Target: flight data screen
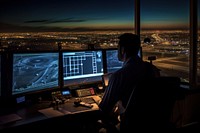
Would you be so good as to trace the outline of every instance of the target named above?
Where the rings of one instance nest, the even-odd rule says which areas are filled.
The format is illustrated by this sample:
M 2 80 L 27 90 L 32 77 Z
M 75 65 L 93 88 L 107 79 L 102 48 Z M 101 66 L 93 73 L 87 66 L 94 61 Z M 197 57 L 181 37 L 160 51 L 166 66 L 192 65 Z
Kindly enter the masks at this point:
M 104 71 L 103 70 L 103 62 L 102 51 L 75 51 L 73 52 L 63 52 L 63 75 L 64 85 L 66 86 L 70 85 L 83 84 L 98 81 L 100 81 Z
M 16 53 L 14 54 L 13 55 L 13 67 L 12 86 L 12 94 L 17 94 L 21 93 L 37 91 L 54 87 L 58 87 L 59 85 L 58 75 L 59 59 L 59 54 L 57 53 Z

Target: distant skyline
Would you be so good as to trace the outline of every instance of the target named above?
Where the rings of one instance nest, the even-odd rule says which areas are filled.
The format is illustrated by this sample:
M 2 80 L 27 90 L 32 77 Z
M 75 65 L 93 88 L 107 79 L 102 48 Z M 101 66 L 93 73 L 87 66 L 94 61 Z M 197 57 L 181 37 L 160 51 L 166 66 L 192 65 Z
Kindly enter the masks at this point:
M 15 32 L 26 31 L 24 32 L 33 31 L 59 31 L 78 30 L 76 31 L 85 30 L 115 30 L 124 29 L 129 30 L 133 29 L 134 25 L 134 0 L 86 0 L 88 1 L 80 0 L 0 0 L 0 32 Z M 189 0 L 147 0 L 141 0 L 141 28 L 148 29 L 188 29 L 189 25 Z

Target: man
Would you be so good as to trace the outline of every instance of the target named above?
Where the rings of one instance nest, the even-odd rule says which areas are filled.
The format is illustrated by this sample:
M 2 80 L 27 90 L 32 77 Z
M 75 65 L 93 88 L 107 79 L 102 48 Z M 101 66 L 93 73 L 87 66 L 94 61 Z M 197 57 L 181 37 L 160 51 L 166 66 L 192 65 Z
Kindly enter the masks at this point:
M 109 119 L 112 113 L 113 113 L 113 109 L 115 108 L 117 103 L 120 103 L 118 107 L 118 110 L 120 114 L 122 114 L 128 102 L 130 96 L 134 88 L 137 84 L 137 83 L 146 78 L 154 77 L 156 76 L 152 70 L 154 69 L 148 69 L 146 63 L 138 55 L 138 51 L 140 50 L 141 44 L 140 38 L 138 35 L 130 33 L 125 33 L 120 36 L 119 35 L 118 52 L 118 58 L 119 60 L 124 62 L 123 67 L 117 71 L 113 73 L 111 77 L 110 76 L 109 84 L 104 93 L 104 95 L 101 102 L 100 101 L 99 107 L 102 112 L 105 119 Z

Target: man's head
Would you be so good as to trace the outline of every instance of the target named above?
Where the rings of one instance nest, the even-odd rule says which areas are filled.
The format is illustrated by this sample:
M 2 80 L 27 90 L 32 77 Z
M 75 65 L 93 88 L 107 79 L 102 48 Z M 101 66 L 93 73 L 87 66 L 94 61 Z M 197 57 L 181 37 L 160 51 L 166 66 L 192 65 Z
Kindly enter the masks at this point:
M 137 56 L 139 50 L 141 45 L 140 37 L 138 35 L 130 33 L 125 33 L 121 35 L 117 38 L 119 38 L 118 49 L 118 56 L 119 60 L 123 61 L 128 58 L 130 57 Z

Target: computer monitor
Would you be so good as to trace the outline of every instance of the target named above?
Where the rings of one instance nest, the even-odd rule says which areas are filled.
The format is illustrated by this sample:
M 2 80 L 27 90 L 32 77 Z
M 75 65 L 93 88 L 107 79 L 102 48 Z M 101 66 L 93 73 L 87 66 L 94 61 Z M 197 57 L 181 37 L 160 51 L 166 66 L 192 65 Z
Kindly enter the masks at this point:
M 41 52 L 39 53 L 13 53 L 13 58 L 12 77 L 12 95 L 24 93 L 34 92 L 43 90 L 48 89 L 56 88 L 59 87 L 59 53 L 57 52 Z
M 114 72 L 122 67 L 123 63 L 123 62 L 118 60 L 118 53 L 117 49 L 107 49 L 106 52 L 106 59 L 107 69 L 107 73 L 110 73 Z
M 119 61 L 118 56 L 118 50 L 116 49 L 107 49 L 106 52 L 106 61 L 107 67 L 106 65 L 107 69 L 106 68 L 107 72 L 108 73 L 112 73 L 121 68 L 122 68 L 123 64 L 123 62 L 121 61 Z M 138 56 L 141 57 L 142 57 L 141 48 L 138 53 Z
M 104 72 L 103 67 L 103 61 L 102 50 L 86 50 L 84 51 L 66 51 L 62 53 L 63 59 L 63 82 L 64 86 L 71 86 L 84 84 L 88 84 L 101 81 L 102 80 L 101 77 L 102 76 Z

